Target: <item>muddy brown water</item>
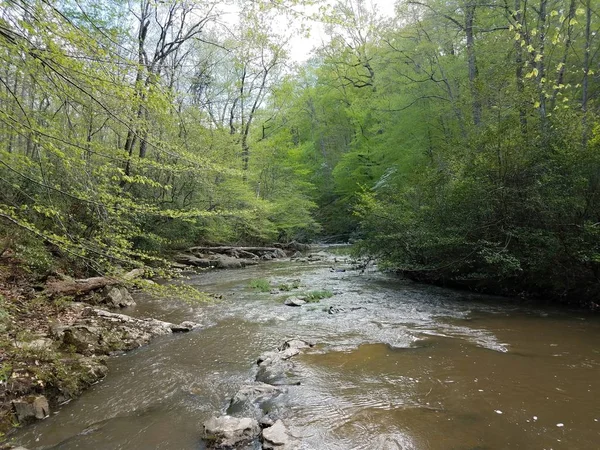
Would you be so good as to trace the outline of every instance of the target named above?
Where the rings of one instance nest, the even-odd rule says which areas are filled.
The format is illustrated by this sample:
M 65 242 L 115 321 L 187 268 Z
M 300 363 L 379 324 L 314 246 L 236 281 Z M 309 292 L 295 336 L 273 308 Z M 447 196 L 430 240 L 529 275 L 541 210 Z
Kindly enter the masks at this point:
M 254 378 L 253 366 L 258 355 L 293 337 L 312 340 L 319 344 L 295 359 L 303 384 L 291 387 L 278 407 L 302 449 L 331 450 L 370 449 L 390 450 L 403 449 L 600 449 L 600 317 L 582 312 L 526 306 L 507 299 L 481 296 L 411 283 L 370 270 L 362 275 L 355 271 L 331 272 L 329 266 L 348 267 L 338 259 L 311 263 L 272 262 L 241 270 L 217 271 L 191 276 L 188 282 L 207 292 L 224 293 L 224 300 L 206 305 L 189 305 L 179 300 L 139 298 L 132 315 L 155 317 L 170 321 L 195 320 L 205 325 L 202 330 L 157 339 L 150 345 L 110 360 L 108 377 L 45 420 L 18 432 L 14 441 L 31 449 L 122 449 L 135 450 L 158 449 L 181 450 L 204 448 L 200 438 L 201 423 L 211 415 L 223 413 L 238 387 Z M 275 284 L 300 279 L 300 291 L 329 289 L 337 295 L 300 308 L 283 306 L 280 296 L 254 291 L 247 286 L 255 278 L 266 278 Z M 327 312 L 332 305 L 339 311 L 334 314 Z

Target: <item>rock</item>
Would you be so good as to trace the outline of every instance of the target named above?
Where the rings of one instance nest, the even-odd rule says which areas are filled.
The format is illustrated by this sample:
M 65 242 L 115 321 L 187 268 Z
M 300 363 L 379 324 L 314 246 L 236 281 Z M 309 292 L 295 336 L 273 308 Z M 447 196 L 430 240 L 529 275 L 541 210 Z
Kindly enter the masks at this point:
M 271 414 L 268 414 L 264 416 L 259 420 L 259 425 L 263 428 L 265 428 L 273 426 L 276 421 L 272 416 Z
M 287 341 L 280 347 L 280 351 L 282 351 L 288 349 L 295 349 L 299 350 L 307 348 L 310 348 L 314 346 L 314 343 L 310 343 L 299 339 L 292 339 Z
M 279 359 L 283 360 L 287 360 L 300 353 L 300 350 L 297 348 L 287 348 L 277 351 L 272 351 L 266 352 L 260 355 L 257 361 L 258 365 L 268 364 Z
M 271 253 L 265 253 L 259 258 L 262 260 L 270 260 L 274 259 L 273 254 Z
M 258 438 L 260 432 L 260 428 L 256 420 L 249 418 L 236 418 L 229 416 L 222 416 L 220 417 L 212 417 L 203 424 L 203 434 L 209 448 L 214 449 L 227 449 L 234 448 L 243 444 L 246 444 Z
M 256 377 L 256 381 L 257 381 L 273 385 L 281 385 L 298 384 L 289 382 L 288 378 L 291 373 L 293 366 L 291 362 L 282 359 L 278 359 L 269 362 L 268 364 L 263 363 L 259 367 Z
M 294 296 L 295 297 L 289 297 L 285 299 L 284 303 L 286 306 L 299 307 L 308 303 L 304 300 Z
M 217 261 L 197 257 L 193 255 L 183 253 L 179 253 L 174 258 L 177 263 L 185 264 L 185 265 L 198 267 L 203 268 L 208 268 L 217 266 Z
M 145 272 L 143 268 L 136 268 L 126 273 L 122 276 L 122 278 L 128 281 L 130 281 L 134 279 L 139 278 L 143 276 Z
M 81 317 L 73 325 L 65 326 L 56 326 L 51 330 L 63 348 L 74 348 L 77 352 L 87 355 L 95 353 L 108 354 L 117 350 L 130 350 L 142 346 L 155 337 L 172 333 L 172 327 L 179 327 L 170 323 L 154 319 L 140 319 L 121 314 L 113 313 L 103 310 L 87 307 L 82 310 Z
M 263 449 L 285 449 L 289 448 L 289 442 L 290 440 L 287 431 L 287 429 L 284 424 L 281 420 L 277 420 L 272 426 L 264 429 L 262 433 L 263 445 Z
M 229 269 L 242 268 L 243 266 L 243 262 L 233 257 L 225 255 L 218 255 L 215 260 L 215 267 L 222 269 Z
M 286 258 L 287 256 L 285 252 L 281 249 L 280 248 L 276 248 L 273 252 L 273 257 L 276 258 Z
M 228 414 L 245 412 L 250 411 L 265 402 L 269 401 L 287 391 L 283 388 L 259 382 L 247 385 L 242 386 L 232 398 L 228 410 Z
M 14 344 L 15 347 L 26 350 L 35 351 L 41 351 L 48 350 L 52 348 L 53 340 L 46 338 L 43 337 L 26 342 L 19 341 Z
M 71 349 L 79 353 L 86 354 L 91 354 L 99 345 L 101 332 L 99 328 L 97 327 L 85 325 L 72 325 L 74 326 L 63 327 L 57 332 L 62 342 L 62 348 Z
M 185 321 L 177 325 L 173 325 L 175 324 L 170 325 L 170 328 L 173 333 L 184 332 L 188 332 L 200 327 L 200 325 L 196 323 L 189 321 Z
M 23 423 L 33 419 L 41 420 L 48 416 L 50 412 L 48 401 L 45 396 L 38 396 L 36 397 L 30 397 L 17 399 L 12 402 L 17 418 L 20 423 Z
M 102 295 L 101 303 L 106 304 L 111 307 L 116 308 L 120 308 L 133 306 L 136 304 L 128 290 L 124 287 L 114 286 L 106 286 L 103 290 L 101 295 Z
M 301 252 L 297 251 L 291 256 L 291 259 L 295 259 L 302 258 L 302 256 L 303 256 Z
M 344 309 L 338 307 L 331 305 L 333 306 L 330 306 L 328 310 L 327 310 L 329 314 L 334 314 L 339 313 L 344 311 Z

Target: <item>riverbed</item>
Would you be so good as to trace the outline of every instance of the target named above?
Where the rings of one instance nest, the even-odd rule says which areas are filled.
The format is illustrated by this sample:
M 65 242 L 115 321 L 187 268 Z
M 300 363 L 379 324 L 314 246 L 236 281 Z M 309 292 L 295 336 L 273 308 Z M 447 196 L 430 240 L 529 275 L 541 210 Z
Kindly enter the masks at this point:
M 590 313 L 524 304 L 516 300 L 474 294 L 423 285 L 378 272 L 375 268 L 352 270 L 348 258 L 320 252 L 321 261 L 268 262 L 244 269 L 190 274 L 185 282 L 223 298 L 204 304 L 190 304 L 178 299 L 156 299 L 138 295 L 137 306 L 125 312 L 138 317 L 153 317 L 175 323 L 190 320 L 203 324 L 200 330 L 156 339 L 152 344 L 109 360 L 109 376 L 47 419 L 19 431 L 14 441 L 30 449 L 171 450 L 202 449 L 201 423 L 212 415 L 224 414 L 231 396 L 245 383 L 253 379 L 256 357 L 293 337 L 317 343 L 294 359 L 302 384 L 290 386 L 277 407 L 300 449 L 330 450 L 463 449 L 596 449 L 600 447 L 600 318 Z M 300 307 L 284 306 L 284 296 L 325 289 L 335 295 Z M 300 288 L 287 292 L 260 292 L 249 287 L 251 279 L 268 279 L 273 286 L 300 283 Z

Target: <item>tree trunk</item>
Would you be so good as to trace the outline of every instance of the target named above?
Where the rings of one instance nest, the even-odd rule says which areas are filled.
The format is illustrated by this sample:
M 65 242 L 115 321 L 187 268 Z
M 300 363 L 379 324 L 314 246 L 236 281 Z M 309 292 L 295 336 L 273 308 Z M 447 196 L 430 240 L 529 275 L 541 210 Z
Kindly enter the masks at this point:
M 468 68 L 469 83 L 472 99 L 472 109 L 473 121 L 476 126 L 480 126 L 482 113 L 477 84 L 477 78 L 478 72 L 474 44 L 475 46 L 474 28 L 475 10 L 476 6 L 474 2 L 470 2 L 465 5 L 465 29 L 467 50 Z

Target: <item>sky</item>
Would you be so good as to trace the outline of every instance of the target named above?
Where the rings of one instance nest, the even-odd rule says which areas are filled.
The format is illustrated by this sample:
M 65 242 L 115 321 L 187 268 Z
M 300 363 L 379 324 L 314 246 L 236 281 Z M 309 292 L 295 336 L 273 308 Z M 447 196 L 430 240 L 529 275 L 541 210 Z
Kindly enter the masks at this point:
M 316 21 L 312 21 L 306 24 L 310 29 L 310 36 L 308 37 L 298 31 L 297 33 L 292 33 L 292 37 L 289 44 L 290 48 L 290 54 L 292 61 L 300 63 L 304 62 L 310 58 L 312 50 L 327 41 L 327 36 L 324 30 L 324 25 Z M 373 9 L 383 17 L 393 17 L 395 0 L 362 0 L 368 5 L 373 5 Z M 237 20 L 237 14 L 238 8 L 235 1 L 225 1 L 221 7 L 227 14 L 223 17 L 224 23 L 234 24 Z M 276 32 L 281 32 L 285 35 L 289 32 L 287 19 L 282 14 L 280 23 L 273 24 Z M 357 0 L 326 0 L 327 4 L 332 5 L 339 1 L 359 1 Z M 317 12 L 316 8 L 311 11 L 307 11 L 308 14 Z
M 313 21 L 310 25 L 311 32 L 308 38 L 300 34 L 293 37 L 290 43 L 290 47 L 291 59 L 296 62 L 303 62 L 310 58 L 312 50 L 320 45 L 327 40 L 323 24 Z M 364 0 L 368 3 L 373 4 L 374 10 L 383 17 L 393 17 L 395 0 Z M 334 3 L 333 0 L 327 3 Z

